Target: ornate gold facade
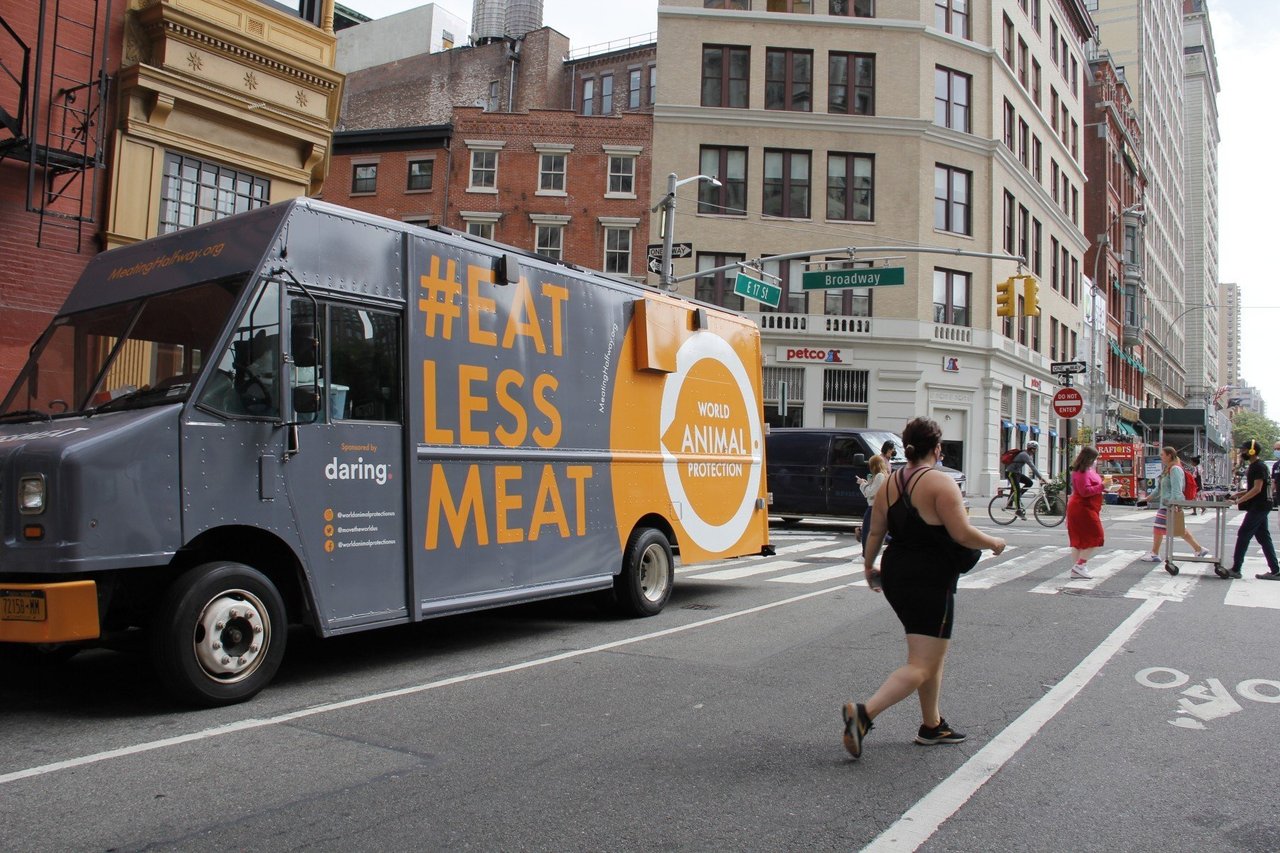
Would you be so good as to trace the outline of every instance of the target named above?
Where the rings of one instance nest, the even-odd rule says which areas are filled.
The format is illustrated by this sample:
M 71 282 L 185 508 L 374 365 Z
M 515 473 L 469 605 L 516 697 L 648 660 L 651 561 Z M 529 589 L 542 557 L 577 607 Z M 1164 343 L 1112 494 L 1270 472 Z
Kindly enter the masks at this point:
M 270 202 L 318 192 L 328 171 L 331 133 L 339 115 L 343 75 L 333 70 L 337 42 L 332 31 L 332 0 L 325 0 L 324 29 L 253 0 L 129 0 L 118 89 L 120 99 L 105 236 L 107 249 L 158 234 L 165 152 L 177 152 L 270 180 Z

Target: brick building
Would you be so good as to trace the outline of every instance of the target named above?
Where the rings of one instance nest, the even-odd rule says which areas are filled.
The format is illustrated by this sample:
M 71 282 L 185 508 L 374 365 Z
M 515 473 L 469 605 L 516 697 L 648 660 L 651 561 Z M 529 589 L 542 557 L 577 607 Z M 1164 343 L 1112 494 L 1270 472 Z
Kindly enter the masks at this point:
M 335 137 L 332 174 L 323 194 L 327 200 L 397 219 L 446 226 L 581 265 L 639 279 L 645 275 L 645 253 L 638 250 L 648 230 L 655 44 L 605 45 L 597 52 L 570 59 L 568 38 L 544 26 L 516 38 L 414 56 L 353 72 L 347 78 L 342 114 Z M 626 81 L 615 91 L 613 80 Z
M 0 388 L 8 389 L 34 340 L 62 302 L 92 254 L 228 214 L 317 191 L 329 168 L 330 135 L 338 113 L 342 76 L 335 71 L 334 0 L 300 0 L 292 6 L 271 0 L 164 0 L 108 4 L 85 0 L 60 0 L 56 3 L 8 3 L 0 18 L 0 156 L 0 211 L 6 226 L 2 244 L 9 274 L 0 285 Z

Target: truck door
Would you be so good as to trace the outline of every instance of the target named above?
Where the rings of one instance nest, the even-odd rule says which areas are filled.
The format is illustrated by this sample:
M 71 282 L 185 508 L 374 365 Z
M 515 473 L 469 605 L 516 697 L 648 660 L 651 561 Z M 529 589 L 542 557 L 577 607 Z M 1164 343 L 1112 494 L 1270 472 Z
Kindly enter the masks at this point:
M 298 444 L 282 468 L 323 621 L 335 632 L 408 618 L 403 426 L 403 310 L 318 300 L 299 294 L 290 297 L 291 385 Z M 301 343 L 318 338 L 318 348 Z

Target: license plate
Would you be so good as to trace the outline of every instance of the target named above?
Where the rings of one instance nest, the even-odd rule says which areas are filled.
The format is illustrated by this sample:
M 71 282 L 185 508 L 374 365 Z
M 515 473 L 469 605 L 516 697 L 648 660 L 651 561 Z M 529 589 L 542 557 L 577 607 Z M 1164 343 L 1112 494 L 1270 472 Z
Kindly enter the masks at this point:
M 45 621 L 47 617 L 45 593 L 41 591 L 13 590 L 0 590 L 0 620 L 9 621 Z

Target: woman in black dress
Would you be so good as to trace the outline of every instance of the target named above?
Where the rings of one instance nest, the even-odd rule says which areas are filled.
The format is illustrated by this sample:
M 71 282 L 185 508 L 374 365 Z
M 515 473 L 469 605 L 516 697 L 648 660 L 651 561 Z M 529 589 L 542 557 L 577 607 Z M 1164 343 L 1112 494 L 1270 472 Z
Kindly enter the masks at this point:
M 882 590 L 905 628 L 908 651 L 907 662 L 891 674 L 866 704 L 849 702 L 843 706 L 845 748 L 856 758 L 860 757 L 863 738 L 879 714 L 913 693 L 918 693 L 923 720 L 914 742 L 922 744 L 959 743 L 966 736 L 950 727 L 940 713 L 939 697 L 944 661 L 952 631 L 956 585 L 961 569 L 950 559 L 960 548 L 987 549 L 998 555 L 1005 549 L 1005 540 L 985 534 L 969 523 L 958 486 L 945 474 L 933 471 L 941 461 L 941 430 L 933 420 L 921 417 L 908 422 L 903 434 L 907 464 L 881 488 L 874 503 L 869 535 L 864 550 L 864 570 L 871 589 Z M 892 534 L 879 571 L 874 562 L 887 533 Z

